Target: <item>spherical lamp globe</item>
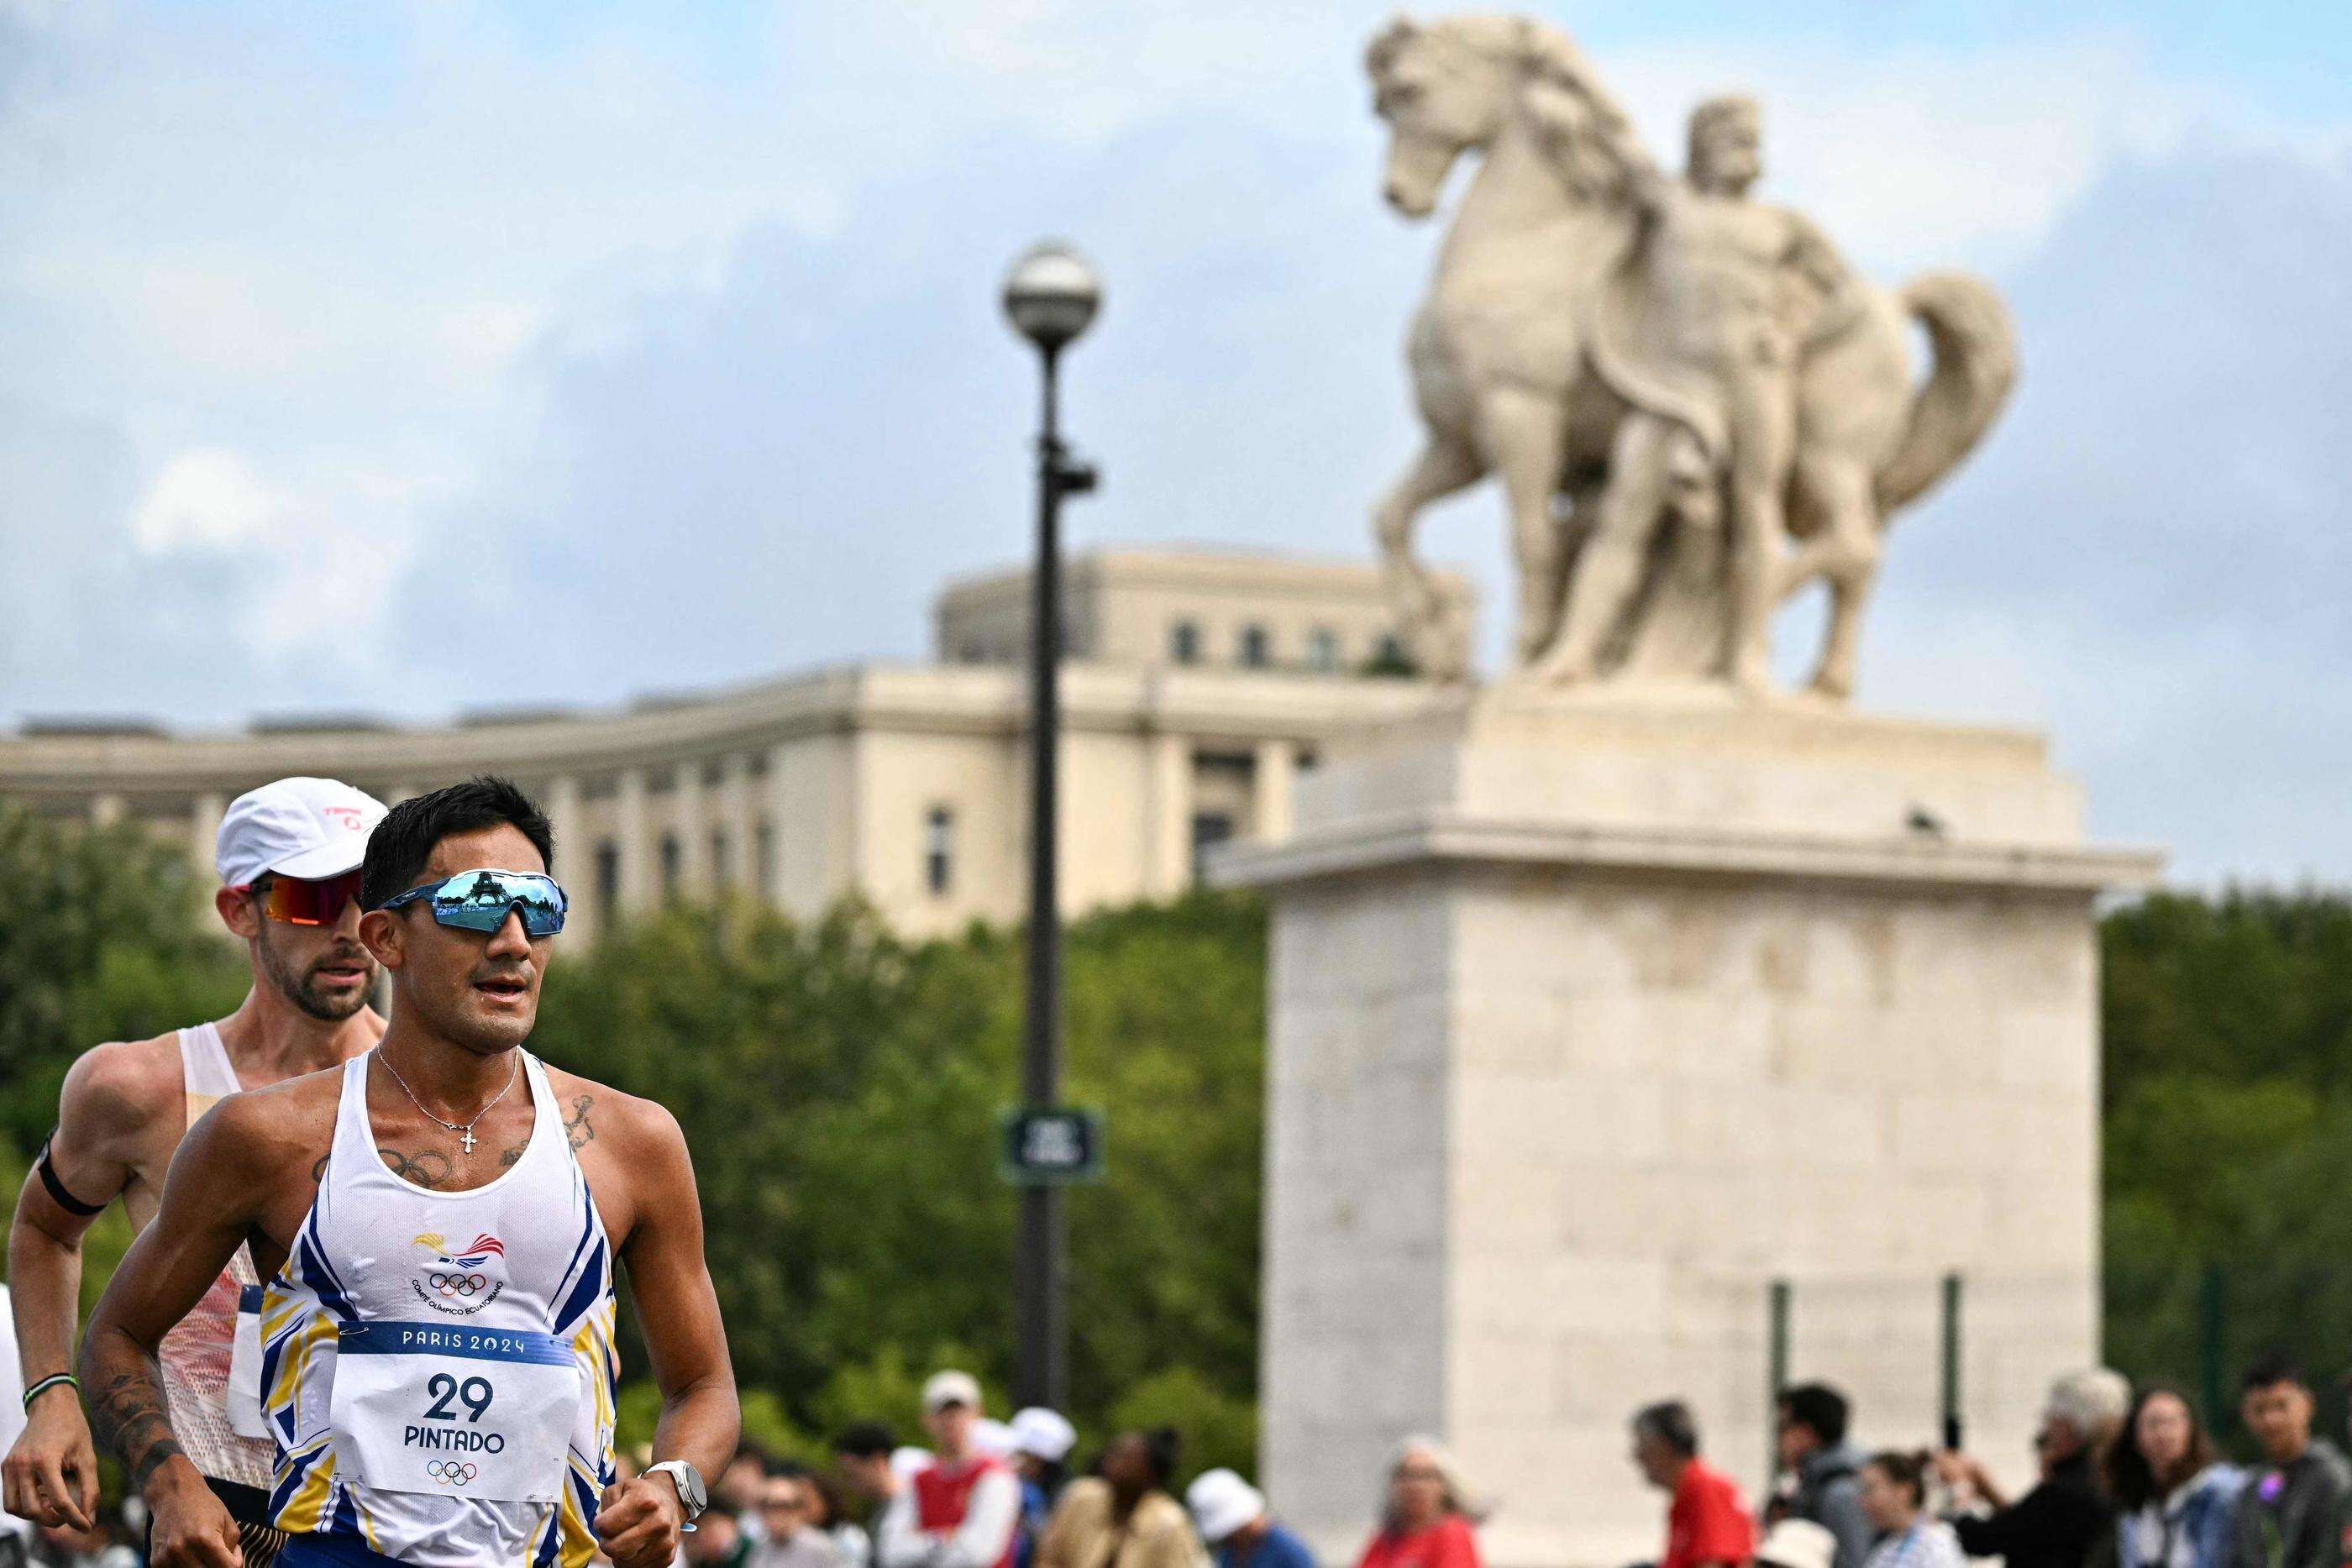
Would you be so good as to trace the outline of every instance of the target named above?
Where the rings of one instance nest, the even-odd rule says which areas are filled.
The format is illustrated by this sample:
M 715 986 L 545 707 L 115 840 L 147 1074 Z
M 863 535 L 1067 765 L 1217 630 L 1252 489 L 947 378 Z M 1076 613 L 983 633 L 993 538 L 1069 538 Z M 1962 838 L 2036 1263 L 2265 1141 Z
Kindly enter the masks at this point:
M 1072 247 L 1059 242 L 1045 242 L 1024 252 L 1010 267 L 1003 288 L 1003 308 L 1014 328 L 1047 353 L 1055 353 L 1083 334 L 1095 317 L 1102 301 L 1102 281 L 1091 264 Z

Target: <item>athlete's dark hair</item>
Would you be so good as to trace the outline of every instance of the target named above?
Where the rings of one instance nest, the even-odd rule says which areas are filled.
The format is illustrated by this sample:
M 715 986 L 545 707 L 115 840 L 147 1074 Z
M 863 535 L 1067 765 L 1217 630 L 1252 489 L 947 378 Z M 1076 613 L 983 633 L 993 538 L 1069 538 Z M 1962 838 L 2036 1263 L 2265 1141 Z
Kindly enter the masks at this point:
M 1835 1388 L 1822 1383 L 1810 1383 L 1788 1387 L 1779 1395 L 1778 1402 L 1783 1422 L 1808 1429 L 1825 1446 L 1834 1446 L 1843 1442 L 1849 1425 L 1849 1403 Z
M 555 868 L 551 824 L 534 802 L 511 779 L 482 774 L 467 781 L 410 799 L 392 808 L 370 836 L 362 864 L 361 904 L 363 910 L 374 910 L 417 882 L 440 840 L 451 835 L 511 823 L 535 846 L 551 875 Z
M 852 1424 L 841 1432 L 834 1445 L 835 1453 L 861 1458 L 887 1458 L 895 1451 L 897 1445 L 895 1436 L 887 1427 L 878 1423 L 868 1421 Z

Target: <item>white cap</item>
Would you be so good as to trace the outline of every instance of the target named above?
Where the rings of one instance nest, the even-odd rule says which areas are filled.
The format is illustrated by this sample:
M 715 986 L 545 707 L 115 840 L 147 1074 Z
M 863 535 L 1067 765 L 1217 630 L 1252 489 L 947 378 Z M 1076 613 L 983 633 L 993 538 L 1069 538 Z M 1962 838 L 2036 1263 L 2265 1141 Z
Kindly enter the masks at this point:
M 1214 1545 L 1264 1516 L 1266 1505 L 1263 1494 L 1230 1469 L 1215 1469 L 1201 1474 L 1187 1490 L 1186 1500 L 1203 1540 Z
M 1788 1518 L 1771 1527 L 1754 1553 L 1753 1561 L 1769 1568 L 1831 1568 L 1837 1547 L 1836 1538 L 1826 1527 L 1810 1521 Z
M 902 1479 L 909 1479 L 932 1463 L 933 1456 L 929 1450 L 910 1446 L 902 1446 L 892 1452 L 889 1458 L 889 1465 L 893 1473 Z
M 1015 1451 L 1015 1433 L 1012 1427 L 1003 1422 L 983 1417 L 974 1424 L 971 1437 L 972 1446 L 980 1452 L 993 1458 L 1010 1458 Z
M 949 1370 L 935 1374 L 924 1384 L 921 1399 L 922 1408 L 928 1416 L 950 1405 L 961 1404 L 970 1406 L 976 1414 L 984 1408 L 980 1383 L 971 1375 L 961 1371 Z
M 359 789 L 332 779 L 296 776 L 267 784 L 236 798 L 224 815 L 216 839 L 216 865 L 224 885 L 245 887 L 268 873 L 301 880 L 320 880 L 346 873 L 360 867 L 370 835 L 387 812 L 384 806 Z
M 1062 1461 L 1075 1446 L 1076 1435 L 1074 1427 L 1066 1417 L 1049 1408 L 1032 1406 L 1015 1413 L 1011 1423 L 1014 1451 L 1051 1463 Z

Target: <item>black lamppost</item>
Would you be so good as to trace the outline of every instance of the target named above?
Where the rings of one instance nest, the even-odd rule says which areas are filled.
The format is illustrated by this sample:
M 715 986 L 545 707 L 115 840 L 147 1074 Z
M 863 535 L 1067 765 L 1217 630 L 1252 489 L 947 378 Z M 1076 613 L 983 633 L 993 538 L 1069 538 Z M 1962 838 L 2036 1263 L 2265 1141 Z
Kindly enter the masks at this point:
M 1058 434 L 1057 371 L 1060 353 L 1088 328 L 1101 303 L 1102 285 L 1091 265 L 1066 246 L 1050 242 L 1032 247 L 1014 261 L 1003 287 L 1003 307 L 1013 327 L 1039 349 L 1042 364 L 1042 418 L 1038 449 L 1038 532 L 1031 604 L 1031 790 L 1027 975 L 1024 1018 L 1024 1099 L 1031 1111 L 1055 1107 L 1060 1095 L 1061 986 L 1056 858 L 1059 708 L 1057 670 L 1063 643 L 1059 527 L 1060 501 L 1095 488 L 1096 471 L 1071 457 Z M 1015 1397 L 1022 1404 L 1063 1408 L 1067 1395 L 1066 1239 L 1063 1195 L 1056 1186 L 1034 1182 L 1022 1187 L 1015 1265 L 1018 1330 Z

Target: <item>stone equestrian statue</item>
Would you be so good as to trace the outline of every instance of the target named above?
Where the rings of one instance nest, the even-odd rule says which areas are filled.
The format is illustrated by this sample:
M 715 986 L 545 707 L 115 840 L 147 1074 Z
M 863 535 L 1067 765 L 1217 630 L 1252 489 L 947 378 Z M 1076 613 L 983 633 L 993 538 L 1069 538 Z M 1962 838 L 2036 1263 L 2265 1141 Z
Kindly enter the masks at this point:
M 1693 117 L 1685 180 L 1662 175 L 1572 40 L 1547 23 L 1475 15 L 1425 25 L 1396 20 L 1373 39 L 1366 56 L 1378 112 L 1391 126 L 1385 194 L 1408 217 L 1428 215 L 1455 161 L 1472 149 L 1484 152 L 1411 329 L 1407 350 L 1428 444 L 1375 514 L 1383 562 L 1411 652 L 1426 671 L 1457 679 L 1467 672 L 1468 641 L 1410 548 L 1417 513 L 1492 473 L 1505 488 L 1517 571 L 1515 678 L 1559 685 L 1609 677 L 1724 681 L 1761 691 L 1771 611 L 1813 578 L 1827 582 L 1832 616 L 1811 688 L 1839 700 L 1853 689 L 1860 621 L 1892 513 L 1919 497 L 1977 444 L 2004 403 L 2016 374 L 2013 329 L 1990 287 L 1964 275 L 1929 274 L 1890 294 L 1854 276 L 1810 221 L 1748 197 L 1761 170 L 1759 113 L 1746 99 L 1710 99 Z M 1934 355 L 1930 374 L 1916 386 L 1908 322 L 1924 326 Z

